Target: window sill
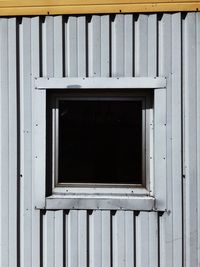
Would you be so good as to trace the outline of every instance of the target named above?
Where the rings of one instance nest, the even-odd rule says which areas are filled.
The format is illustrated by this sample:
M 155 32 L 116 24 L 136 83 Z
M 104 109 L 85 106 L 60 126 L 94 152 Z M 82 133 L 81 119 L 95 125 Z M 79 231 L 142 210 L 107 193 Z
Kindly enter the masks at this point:
M 81 185 L 76 186 L 64 184 L 64 186 L 56 186 L 52 191 L 52 195 L 59 195 L 61 196 L 66 195 L 64 196 L 72 195 L 74 198 L 74 195 L 79 196 L 84 195 L 84 197 L 88 195 L 94 196 L 95 195 L 99 196 L 100 195 L 105 196 L 109 196 L 113 198 L 113 196 L 121 197 L 122 196 L 127 196 L 127 195 L 132 197 L 135 196 L 149 196 L 150 194 L 149 190 L 148 190 L 141 185 L 134 185 L 136 186 L 130 185 L 120 185 L 114 184 L 110 186 L 107 184 L 100 184 L 102 185 L 93 184 L 91 185 L 85 184 L 85 186 Z
M 86 209 L 119 210 L 143 210 L 147 211 L 154 210 L 155 204 L 155 198 L 150 196 L 130 196 L 126 195 L 122 196 L 116 195 L 117 196 L 101 195 L 102 196 L 96 195 L 80 195 L 69 194 L 65 195 L 53 195 L 46 198 L 46 203 L 44 208 L 53 210 L 64 209 Z

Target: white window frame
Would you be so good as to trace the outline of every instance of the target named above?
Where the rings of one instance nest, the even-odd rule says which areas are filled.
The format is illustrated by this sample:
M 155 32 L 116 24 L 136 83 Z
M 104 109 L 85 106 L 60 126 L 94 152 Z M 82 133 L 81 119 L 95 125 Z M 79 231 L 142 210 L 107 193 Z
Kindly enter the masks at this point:
M 166 209 L 166 128 L 166 78 L 158 77 L 147 77 L 129 78 L 123 78 L 35 78 L 35 89 L 38 91 L 35 95 L 34 115 L 35 119 L 33 127 L 34 137 L 34 142 L 38 148 L 34 157 L 34 171 L 35 175 L 34 179 L 36 188 L 35 197 L 36 201 L 35 206 L 40 209 L 112 209 L 139 210 L 160 210 L 162 211 Z M 52 90 L 60 89 L 69 90 L 84 89 L 104 89 L 111 90 L 116 89 L 145 90 L 149 89 L 154 90 L 154 109 L 147 113 L 149 126 L 146 128 L 149 145 L 148 157 L 149 173 L 145 178 L 150 180 L 146 182 L 148 188 L 141 188 L 137 187 L 125 188 L 119 186 L 105 187 L 94 186 L 90 187 L 78 186 L 60 188 L 55 186 L 54 181 L 52 187 L 52 195 L 46 197 L 46 90 Z
M 150 148 L 152 148 L 152 144 L 150 147 L 150 138 L 153 134 L 153 129 L 149 125 L 151 124 L 150 119 L 153 118 L 153 108 L 147 110 L 147 106 L 149 107 L 154 103 L 150 103 L 152 100 L 152 98 L 148 91 L 143 91 L 139 93 L 130 94 L 130 93 L 123 94 L 123 90 L 119 93 L 111 94 L 108 96 L 104 97 L 100 91 L 98 95 L 94 96 L 94 92 L 86 96 L 86 92 L 82 93 L 79 90 L 79 94 L 77 97 L 76 93 L 58 93 L 54 92 L 49 102 L 49 107 L 52 111 L 52 117 L 51 119 L 53 128 L 52 133 L 52 138 L 51 142 L 52 148 L 52 193 L 55 194 L 75 193 L 78 194 L 121 194 L 139 194 L 148 195 L 152 191 L 150 187 L 150 166 L 149 162 L 150 154 L 153 156 L 153 151 L 150 153 Z M 124 101 L 129 100 L 142 102 L 142 122 L 143 126 L 142 151 L 147 151 L 143 154 L 142 161 L 142 183 L 133 185 L 134 184 L 119 184 L 111 183 L 113 184 L 83 183 L 79 184 L 67 183 L 62 183 L 64 184 L 58 182 L 58 155 L 59 121 L 59 100 L 82 100 L 80 101 L 89 100 L 91 101 L 94 100 L 104 101 L 109 100 L 119 100 Z M 149 127 L 150 131 L 145 131 Z

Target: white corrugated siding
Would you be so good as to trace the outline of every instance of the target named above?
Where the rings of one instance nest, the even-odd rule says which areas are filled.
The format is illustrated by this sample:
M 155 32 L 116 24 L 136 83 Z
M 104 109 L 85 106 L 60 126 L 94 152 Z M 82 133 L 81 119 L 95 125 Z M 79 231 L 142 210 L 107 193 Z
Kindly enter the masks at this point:
M 200 80 L 200 13 L 182 14 L 168 14 L 114 15 L 35 17 L 0 19 L 0 267 L 90 267 L 181 267 L 185 262 L 185 267 L 195 267 L 200 266 L 200 129 L 200 94 L 197 90 Z M 33 108 L 36 97 L 34 93 L 33 80 L 35 76 L 64 77 L 78 77 L 87 76 L 91 77 L 132 76 L 168 76 L 167 101 L 167 212 L 162 214 L 155 212 L 113 211 L 87 210 L 41 211 L 35 210 L 35 202 L 34 198 L 36 190 L 32 162 L 37 150 L 32 133 L 34 123 Z M 181 152 L 184 143 L 183 158 L 185 177 L 182 185 L 182 163 Z M 182 198 L 184 202 L 184 225 L 182 221 Z M 183 131 L 181 131 L 181 111 L 183 115 Z M 182 232 L 182 225 L 184 226 L 184 243 Z
M 199 14 L 188 14 L 183 23 L 183 88 L 184 96 L 183 94 L 184 116 L 184 159 L 184 174 L 185 172 L 184 190 L 185 198 L 184 196 L 185 207 L 184 212 L 185 248 L 185 255 L 184 259 L 187 266 L 200 266 L 200 86 L 200 18 Z

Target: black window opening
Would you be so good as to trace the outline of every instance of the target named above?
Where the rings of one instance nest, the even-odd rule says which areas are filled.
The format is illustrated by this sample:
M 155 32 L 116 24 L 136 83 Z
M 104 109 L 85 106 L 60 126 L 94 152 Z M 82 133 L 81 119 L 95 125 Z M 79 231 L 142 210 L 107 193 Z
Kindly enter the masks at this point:
M 143 113 L 143 100 L 136 97 L 128 98 L 118 97 L 108 98 L 81 97 L 77 98 L 64 98 L 57 99 L 58 115 L 58 183 L 81 184 L 142 184 L 144 172 L 143 167 L 144 150 L 143 137 L 144 132 Z

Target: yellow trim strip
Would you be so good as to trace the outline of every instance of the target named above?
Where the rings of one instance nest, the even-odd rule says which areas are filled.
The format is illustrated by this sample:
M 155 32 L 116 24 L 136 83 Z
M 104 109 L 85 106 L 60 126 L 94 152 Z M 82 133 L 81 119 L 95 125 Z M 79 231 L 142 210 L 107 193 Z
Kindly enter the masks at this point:
M 159 0 L 151 2 L 147 0 L 92 0 L 88 0 L 84 1 L 78 0 L 56 0 L 58 1 L 53 0 L 49 1 L 45 0 L 31 0 L 27 1 L 23 0 L 15 1 L 11 0 L 5 1 L 0 0 L 0 16 L 8 16 L 31 15 L 47 15 L 70 14 L 85 14 L 108 13 L 121 13 L 144 12 L 167 12 L 190 11 L 200 11 L 200 0 L 196 1 L 187 0 L 179 0 L 173 1 Z
M 116 5 L 131 4 L 139 4 L 137 5 L 144 4 L 156 4 L 163 3 L 171 5 L 171 4 L 184 3 L 197 3 L 200 1 L 196 0 L 152 0 L 154 1 L 146 0 L 83 0 L 53 0 L 4 0 L 0 0 L 0 7 L 28 7 L 49 6 L 82 6 L 87 5 L 85 6 L 92 5 L 108 5 L 112 4 Z

